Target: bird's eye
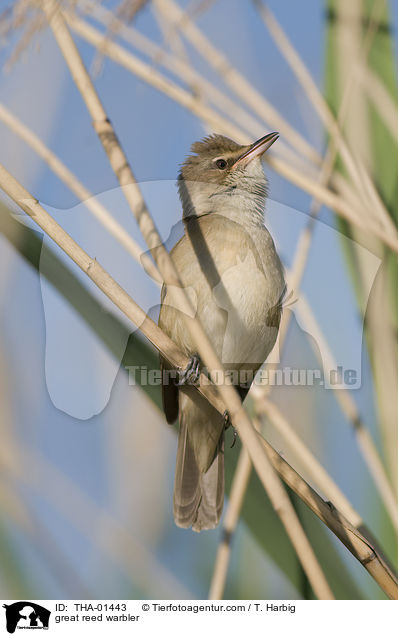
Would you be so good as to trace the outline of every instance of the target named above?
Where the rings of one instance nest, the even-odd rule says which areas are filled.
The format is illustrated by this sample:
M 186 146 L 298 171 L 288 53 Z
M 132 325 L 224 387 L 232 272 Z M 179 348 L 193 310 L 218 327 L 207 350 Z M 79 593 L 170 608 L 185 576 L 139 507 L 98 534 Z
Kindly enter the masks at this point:
M 226 160 L 221 158 L 222 159 L 219 159 L 215 162 L 218 169 L 223 170 L 227 167 L 227 162 Z

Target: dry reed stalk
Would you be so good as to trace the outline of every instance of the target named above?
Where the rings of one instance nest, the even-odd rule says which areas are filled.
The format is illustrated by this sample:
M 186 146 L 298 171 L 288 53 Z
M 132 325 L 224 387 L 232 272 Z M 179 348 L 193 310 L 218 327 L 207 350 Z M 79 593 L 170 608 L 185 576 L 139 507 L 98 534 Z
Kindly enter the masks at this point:
M 349 390 L 344 389 L 334 391 L 335 397 L 341 409 L 352 428 L 362 455 L 388 512 L 394 528 L 398 533 L 398 504 L 392 487 L 378 452 L 369 432 L 366 428 L 358 411 L 357 406 Z M 316 342 L 323 353 L 323 363 L 327 369 L 337 368 L 336 362 L 328 344 L 303 294 L 300 303 L 296 310 L 314 338 L 309 340 L 317 355 Z
M 348 394 L 341 399 L 338 391 L 337 399 L 353 429 L 358 445 L 396 530 L 398 533 L 398 506 L 391 485 L 372 439 L 360 418 L 353 400 Z M 236 473 L 232 483 L 229 501 L 224 523 L 224 529 L 230 538 L 227 546 L 222 538 L 219 546 L 211 584 L 211 590 L 216 589 L 220 598 L 225 584 L 230 552 L 229 544 L 239 518 L 239 511 L 244 498 L 238 483 L 238 474 Z M 289 277 L 291 289 L 298 291 L 303 276 L 314 229 L 314 220 L 320 211 L 321 205 L 315 197 L 311 202 L 309 220 L 299 237 Z M 308 450 L 297 436 L 288 433 L 286 426 L 292 430 L 285 419 L 283 430 L 286 440 L 296 439 L 299 455 L 306 458 L 308 467 L 312 472 L 315 467 L 316 475 L 325 477 L 320 481 L 330 485 L 334 483 L 314 457 L 312 462 L 307 454 Z M 337 148 L 334 137 L 331 137 L 328 148 L 321 167 L 319 178 L 321 185 L 326 186 L 331 177 L 337 152 Z M 374 4 L 374 19 L 370 21 L 361 52 L 361 59 L 364 65 L 375 33 L 378 15 L 381 13 L 383 2 Z M 354 526 L 362 524 L 360 518 L 341 492 L 332 487 L 329 492 L 336 495 L 336 503 Z M 338 116 L 338 123 L 341 128 L 346 116 L 350 95 L 358 76 L 352 70 L 345 86 Z M 290 320 L 291 312 L 283 316 L 280 328 L 279 345 L 282 349 Z M 257 390 L 256 406 L 261 409 L 261 399 L 266 400 L 267 391 Z M 242 450 L 242 462 L 246 470 L 246 475 L 250 474 L 249 460 L 245 463 Z M 231 506 L 231 518 L 228 513 Z
M 226 122 L 219 113 L 206 105 L 195 95 L 168 79 L 157 70 L 114 42 L 107 40 L 104 53 L 115 62 L 119 64 L 175 101 L 217 130 L 226 131 Z M 104 35 L 99 31 L 86 22 L 77 18 L 69 12 L 64 15 L 69 26 L 74 32 L 97 48 L 104 47 Z M 242 138 L 242 129 L 228 122 L 229 135 L 238 138 Z
M 355 437 L 369 470 L 396 530 L 398 533 L 398 506 L 392 488 L 373 441 L 360 419 L 351 396 L 349 400 L 341 399 L 339 391 L 337 399 L 346 415 L 354 431 Z M 362 526 L 362 520 L 322 466 L 298 437 L 280 411 L 276 413 L 274 408 L 272 421 L 288 443 L 292 445 L 314 479 L 316 484 L 322 489 L 355 527 Z M 230 545 L 232 536 L 235 531 L 244 497 L 240 482 L 247 484 L 251 470 L 250 461 L 242 449 L 240 459 L 244 475 L 237 471 L 234 476 L 227 510 L 224 520 L 224 531 L 229 539 L 227 543 L 223 537 L 219 546 L 210 589 L 218 598 L 222 597 L 226 579 L 230 554 Z M 301 284 L 311 243 L 315 220 L 322 206 L 317 199 L 312 199 L 310 209 L 310 218 L 299 236 L 290 274 L 290 287 L 297 292 Z M 319 178 L 320 184 L 326 186 L 331 176 L 338 148 L 331 137 L 320 171 Z M 344 122 L 351 92 L 358 77 L 352 71 L 346 83 L 338 115 L 338 122 L 341 127 Z M 365 37 L 361 56 L 364 63 L 369 52 L 377 21 L 372 20 Z M 255 399 L 256 407 L 260 411 L 265 402 L 272 405 L 267 399 L 267 391 L 254 388 L 251 393 Z M 291 315 L 290 311 L 283 316 L 280 328 L 279 347 L 283 347 Z M 380 10 L 381 3 L 375 7 L 375 14 Z
M 246 492 L 249 482 L 252 469 L 252 464 L 249 455 L 244 447 L 242 447 L 238 460 L 233 479 L 229 496 L 228 504 L 223 521 L 223 529 L 221 539 L 217 551 L 209 592 L 209 599 L 223 599 L 227 575 L 231 552 L 231 541 L 240 517 L 241 510 Z
M 325 502 L 278 453 L 272 447 L 265 439 L 262 440 L 273 465 L 285 482 L 329 528 L 341 541 L 377 582 L 389 598 L 398 600 L 398 582 L 397 575 L 393 572 L 380 554 L 375 546 L 356 528 L 329 502 Z
M 305 467 L 308 474 L 316 487 L 350 522 L 355 527 L 363 526 L 363 520 L 325 469 L 297 434 L 294 429 L 289 423 L 275 403 L 260 394 L 260 391 L 255 391 L 253 396 L 256 401 L 256 408 L 257 412 L 266 415 L 271 421 L 274 427 L 281 435 L 294 452 L 298 460 L 300 460 Z
M 348 390 L 341 390 L 333 392 L 347 420 L 352 426 L 358 446 L 392 522 L 394 527 L 398 532 L 398 506 L 392 488 L 377 450 L 371 437 L 360 417 L 355 403 Z M 324 364 L 329 368 L 336 368 L 336 364 L 329 347 L 310 309 L 302 296 L 300 311 L 301 318 L 315 336 L 311 341 L 315 346 L 317 342 L 324 354 Z M 212 578 L 211 588 L 214 580 L 219 595 L 221 592 L 221 582 L 225 580 L 228 565 L 229 551 L 221 541 Z M 263 402 L 267 397 L 270 387 L 252 387 L 251 394 L 259 413 L 263 410 Z M 233 508 L 233 514 L 229 521 L 228 533 L 233 534 L 232 520 L 238 521 L 238 502 L 234 501 L 231 494 L 230 503 Z M 351 515 L 347 515 L 348 507 L 344 505 L 345 515 L 355 527 L 358 521 L 358 515 L 353 513 L 351 507 Z M 230 493 L 239 493 L 239 501 L 242 502 L 242 495 L 235 475 Z M 282 329 L 279 341 L 282 349 L 286 333 L 286 329 Z M 341 499 L 336 500 L 330 499 L 336 506 Z M 250 471 L 247 465 L 245 470 Z M 313 465 L 312 470 L 317 469 Z
M 352 396 L 346 391 L 336 391 L 335 395 L 345 415 L 352 427 L 362 455 L 389 514 L 396 532 L 398 533 L 398 506 L 396 498 L 378 452 L 372 439 L 361 419 Z M 291 282 L 293 289 L 298 289 L 303 274 L 310 243 L 310 237 L 313 226 L 311 218 L 299 239 L 293 264 Z M 373 10 L 372 17 L 359 54 L 360 61 L 364 69 L 376 29 L 377 23 L 383 9 L 384 1 L 375 3 Z M 359 78 L 356 69 L 352 66 L 344 88 L 337 120 L 340 127 L 342 129 L 346 118 L 352 92 Z M 331 137 L 322 167 L 320 177 L 321 181 L 325 186 L 331 176 L 337 153 L 337 146 L 333 137 Z M 321 205 L 314 199 L 311 204 L 311 215 L 314 216 L 318 214 Z M 287 315 L 281 326 L 281 337 L 283 341 L 283 330 L 287 330 L 290 315 Z
M 90 598 L 90 591 L 80 574 L 72 563 L 70 559 L 60 547 L 38 515 L 36 510 L 34 510 L 32 505 L 26 501 L 24 503 L 29 515 L 29 527 L 23 529 L 38 555 L 41 555 L 48 569 L 56 581 L 62 586 L 64 593 L 62 596 L 70 595 L 71 598 L 77 596 L 80 598 Z
M 353 207 L 343 199 L 330 190 L 322 186 L 315 180 L 300 173 L 294 168 L 285 162 L 276 157 L 270 155 L 266 160 L 269 165 L 277 172 L 302 189 L 306 191 L 314 197 L 333 210 L 340 216 L 354 225 L 367 232 L 373 233 L 376 236 L 394 251 L 398 252 L 398 233 L 396 229 L 391 232 L 386 232 L 375 219 L 367 217 L 365 225 L 358 209 Z
M 398 465 L 396 460 L 398 444 L 396 385 L 398 384 L 397 345 L 396 328 L 394 324 L 395 306 L 395 291 L 393 283 L 393 270 L 389 267 L 393 259 L 376 240 L 369 237 L 370 249 L 374 249 L 372 242 L 378 247 L 382 255 L 384 262 L 375 281 L 370 299 L 363 291 L 363 278 L 366 274 L 367 264 L 358 252 L 354 243 L 351 256 L 352 261 L 356 263 L 355 280 L 362 314 L 366 313 L 366 323 L 367 343 L 371 360 L 378 407 L 379 421 L 386 460 L 389 467 L 389 476 L 397 497 L 398 491 Z M 363 160 L 379 176 L 380 186 L 384 188 L 388 201 L 391 196 L 388 192 L 390 186 L 384 170 L 377 165 L 377 139 L 371 136 L 371 128 L 375 134 L 379 134 L 377 113 L 375 119 L 372 115 L 372 103 L 368 100 L 367 92 L 359 81 L 351 106 L 345 132 L 348 140 L 361 153 Z M 350 67 L 361 78 L 360 70 L 365 65 L 359 53 L 363 36 L 364 5 L 357 1 L 349 3 L 337 2 L 338 18 L 335 31 L 336 39 L 336 68 L 337 76 L 342 85 Z M 350 230 L 355 240 L 357 233 L 356 228 L 352 227 Z M 379 33 L 379 46 L 383 38 Z M 373 57 L 373 64 L 378 64 Z M 379 21 L 374 28 L 378 29 Z M 385 6 L 385 2 L 378 3 Z M 375 90 L 379 88 L 376 83 Z
M 54 172 L 86 206 L 103 226 L 127 251 L 138 263 L 142 264 L 145 270 L 155 282 L 160 283 L 161 279 L 158 271 L 152 260 L 143 251 L 138 244 L 127 232 L 120 223 L 113 218 L 111 214 L 65 165 L 54 152 L 49 149 L 35 133 L 13 115 L 4 105 L 0 103 L 0 120 L 32 148 Z
M 184 59 L 180 59 L 163 48 L 133 27 L 124 25 L 121 21 L 118 25 L 118 37 L 132 45 L 142 53 L 150 58 L 153 66 L 162 66 L 184 81 L 192 90 L 194 94 L 199 93 L 223 113 L 224 117 L 235 122 L 251 139 L 260 138 L 264 133 L 264 124 L 237 103 L 226 94 L 191 67 Z M 305 171 L 313 169 L 313 164 L 310 164 L 281 139 L 273 151 L 279 156 L 284 158 Z M 90 10 L 92 18 L 107 27 L 113 19 L 113 13 L 103 7 L 96 5 L 89 1 L 80 0 L 79 5 Z M 101 53 L 106 54 L 108 39 L 103 35 L 102 44 L 98 47 Z
M 288 142 L 301 154 L 316 164 L 320 163 L 320 157 L 316 150 L 291 126 L 259 91 L 252 86 L 248 80 L 231 65 L 228 60 L 206 37 L 194 23 L 188 14 L 181 9 L 173 0 L 152 0 L 156 4 L 162 4 L 176 27 L 206 61 L 209 65 L 237 95 L 243 101 L 254 111 L 269 128 L 279 130 Z
M 143 325 L 142 322 L 145 314 L 128 295 L 97 262 L 89 257 L 71 237 L 67 234 L 37 202 L 4 168 L 0 166 L 0 187 L 13 200 L 53 239 L 123 313 L 138 326 L 144 335 L 150 340 L 173 367 L 180 368 L 189 361 L 177 348 L 174 344 L 148 317 Z M 277 471 L 291 488 L 297 492 L 302 500 L 306 503 L 347 546 L 368 570 L 379 584 L 391 597 L 398 598 L 398 582 L 380 555 L 358 531 L 355 532 L 356 540 L 347 541 L 345 537 L 347 527 L 338 517 L 330 519 L 330 508 L 282 458 L 263 439 L 262 444 Z M 224 413 L 224 402 L 217 394 L 206 378 L 201 375 L 200 386 L 188 388 L 198 390 L 220 413 Z M 233 413 L 233 417 L 244 443 L 246 436 L 246 428 L 241 426 L 240 414 Z M 254 465 L 262 482 L 264 474 L 258 470 L 257 454 L 254 461 L 250 446 L 247 444 Z M 272 493 L 272 500 L 277 507 L 279 502 Z M 370 567 L 370 558 L 378 563 Z M 293 525 L 290 535 L 298 529 Z M 257 441 L 257 433 L 253 427 L 254 436 Z
M 169 80 L 160 73 L 119 45 L 112 42 L 107 42 L 106 55 L 179 103 L 216 130 L 233 138 L 237 141 L 244 144 L 250 142 L 247 134 L 234 124 L 227 121 L 216 111 L 203 103 L 198 98 Z M 398 253 L 398 232 L 390 233 L 381 228 L 378 222 L 372 218 L 364 219 L 359 207 L 354 207 L 352 201 L 349 205 L 341 196 L 320 185 L 317 179 L 307 175 L 280 158 L 270 155 L 264 159 L 273 169 L 295 185 L 304 190 L 321 201 L 325 205 L 332 208 L 343 218 L 364 230 L 375 234 L 392 249 Z M 103 41 L 103 34 L 85 22 L 76 18 L 70 14 L 66 14 L 66 18 L 71 29 L 96 47 L 100 46 Z M 340 183 L 345 181 L 340 178 Z
M 42 454 L 30 448 L 26 448 L 22 440 L 19 444 L 24 463 L 15 467 L 10 467 L 14 480 L 42 497 L 58 512 L 83 536 L 90 542 L 94 549 L 101 550 L 128 578 L 133 584 L 137 583 L 137 572 L 143 576 L 138 583 L 149 590 L 155 588 L 162 598 L 170 591 L 178 598 L 186 598 L 187 590 L 177 579 L 171 570 L 165 567 L 147 547 L 116 519 L 88 496 L 65 474 Z
M 62 54 L 86 106 L 93 120 L 93 124 L 132 212 L 136 219 L 145 240 L 155 260 L 164 281 L 169 285 L 175 304 L 185 316 L 195 315 L 191 302 L 182 285 L 177 271 L 171 258 L 163 244 L 154 222 L 148 210 L 127 158 L 119 142 L 112 125 L 101 102 L 70 33 L 61 10 L 55 0 L 44 0 L 42 6 Z M 198 320 L 190 320 L 188 327 L 198 348 L 205 365 L 215 373 L 220 373 L 222 368 L 214 353 L 208 338 Z
M 386 231 L 396 233 L 396 228 L 362 161 L 355 155 L 345 140 L 339 125 L 303 61 L 269 8 L 264 6 L 261 0 L 253 0 L 258 8 L 265 24 L 278 47 L 280 52 L 290 66 L 312 105 L 331 136 L 332 136 L 347 169 L 357 187 L 357 191 L 362 200 L 364 208 L 372 215 L 375 210 L 378 214 L 378 219 Z
M 333 393 L 345 417 L 352 427 L 358 446 L 366 465 L 389 515 L 395 531 L 398 532 L 398 505 L 391 485 L 380 457 L 370 433 L 366 428 L 359 414 L 354 400 L 348 390 L 342 389 Z M 312 343 L 317 343 L 326 355 L 326 363 L 331 368 L 336 368 L 334 358 L 312 313 L 302 297 L 303 305 L 301 318 L 306 325 L 310 325 L 310 332 L 317 334 Z M 211 584 L 211 588 L 217 589 L 217 594 L 222 594 L 221 584 L 225 583 L 230 551 L 222 539 L 219 546 Z M 228 537 L 232 535 L 239 517 L 239 511 L 243 498 L 238 481 L 237 473 L 232 481 L 231 494 L 228 506 L 232 507 L 231 517 L 228 516 L 228 508 L 225 517 L 228 522 Z M 271 388 L 267 386 L 262 388 L 253 386 L 251 393 L 259 413 L 264 409 L 263 405 Z M 359 517 L 348 501 L 341 507 L 344 514 L 355 527 L 359 524 Z M 281 324 L 281 330 L 279 342 L 282 349 L 287 330 L 287 325 L 289 318 L 285 318 Z M 304 449 L 309 452 L 299 439 L 296 448 L 302 459 L 305 454 Z M 330 495 L 334 492 L 332 488 L 329 492 L 329 499 L 339 508 L 342 500 L 340 494 L 336 500 Z M 307 469 L 321 475 L 315 464 L 318 460 L 314 459 L 314 464 L 308 463 Z M 322 487 L 322 483 L 332 483 L 329 474 L 326 479 L 316 483 Z M 305 231 L 304 240 L 308 241 L 308 227 Z M 286 433 L 286 437 L 291 442 L 294 436 Z M 250 467 L 246 465 L 246 472 L 250 473 Z M 347 506 L 351 506 L 351 515 Z M 233 498 L 238 496 L 238 502 Z M 296 269 L 293 265 L 292 272 Z M 298 266 L 302 264 L 300 259 Z
M 187 51 L 183 41 L 179 34 L 172 33 L 169 23 L 167 12 L 162 10 L 162 5 L 155 6 L 155 5 L 151 3 L 151 10 L 156 22 L 163 37 L 163 41 L 159 48 L 157 57 L 153 60 L 154 64 L 162 64 L 161 60 L 166 51 L 166 47 L 169 47 L 176 59 L 187 65 L 189 68 L 189 60 Z M 200 92 L 196 84 L 192 83 L 189 87 L 193 93 L 200 93 Z
M 132 211 L 136 218 L 148 246 L 151 250 L 163 279 L 171 288 L 176 306 L 187 316 L 195 315 L 189 299 L 184 290 L 173 262 L 163 245 L 134 177 L 130 167 L 84 65 L 59 8 L 54 0 L 44 0 L 42 6 L 67 65 L 92 117 L 94 125 Z M 238 393 L 228 379 L 218 388 L 220 395 L 244 444 L 247 448 L 259 477 L 283 523 L 316 595 L 320 598 L 332 598 L 331 591 L 292 505 L 278 477 L 268 460 L 251 422 L 242 407 Z M 39 213 L 43 223 L 53 231 L 54 237 L 62 240 L 63 245 L 71 248 L 81 267 L 93 280 L 96 275 L 103 283 L 111 281 L 105 271 L 88 256 L 54 221 L 8 172 L 1 168 L 1 179 L 6 191 L 13 199 L 17 198 L 21 207 L 37 221 Z M 210 372 L 211 379 L 221 375 L 222 367 L 198 319 L 187 321 L 187 326 L 197 347 L 197 351 Z M 119 285 L 112 290 L 119 297 L 124 295 L 124 302 L 129 298 Z M 133 300 L 134 314 L 139 309 Z M 31 200 L 27 205 L 26 198 Z

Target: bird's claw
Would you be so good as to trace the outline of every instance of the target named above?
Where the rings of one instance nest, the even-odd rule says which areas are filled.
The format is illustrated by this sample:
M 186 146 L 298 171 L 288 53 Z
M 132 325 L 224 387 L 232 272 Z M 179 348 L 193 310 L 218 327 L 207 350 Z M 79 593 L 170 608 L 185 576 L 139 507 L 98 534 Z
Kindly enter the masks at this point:
M 190 359 L 188 364 L 185 369 L 180 370 L 179 374 L 178 385 L 195 384 L 198 382 L 200 375 L 200 366 L 201 362 L 199 356 L 193 355 Z

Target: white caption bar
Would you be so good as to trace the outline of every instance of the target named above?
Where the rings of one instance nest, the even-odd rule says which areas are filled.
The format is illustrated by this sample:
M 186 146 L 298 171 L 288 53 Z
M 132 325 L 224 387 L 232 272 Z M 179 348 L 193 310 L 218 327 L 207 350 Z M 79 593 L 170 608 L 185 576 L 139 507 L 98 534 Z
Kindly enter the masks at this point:
M 82 635 L 121 634 L 134 633 L 142 635 L 172 631 L 174 636 L 181 634 L 192 636 L 203 636 L 205 629 L 210 633 L 225 629 L 235 632 L 246 630 L 261 629 L 264 634 L 276 634 L 280 636 L 296 634 L 335 636 L 337 630 L 348 633 L 351 628 L 363 636 L 378 633 L 396 624 L 398 613 L 398 601 L 266 601 L 262 600 L 250 601 L 172 601 L 166 600 L 84 601 L 80 600 L 50 601 L 6 601 L 1 601 L 0 633 L 12 633 L 20 636 L 35 632 L 35 636 L 55 634 Z

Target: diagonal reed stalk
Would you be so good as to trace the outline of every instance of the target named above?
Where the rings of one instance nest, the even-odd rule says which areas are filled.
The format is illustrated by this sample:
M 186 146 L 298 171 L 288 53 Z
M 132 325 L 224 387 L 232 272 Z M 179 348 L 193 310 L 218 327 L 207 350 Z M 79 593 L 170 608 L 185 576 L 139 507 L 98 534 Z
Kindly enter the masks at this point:
M 55 153 L 50 150 L 35 133 L 24 124 L 0 102 L 0 120 L 13 132 L 29 145 L 38 155 L 53 171 L 58 177 L 85 205 L 103 226 L 126 250 L 138 263 L 142 264 L 145 270 L 155 282 L 161 282 L 158 271 L 152 260 L 143 251 L 135 240 L 130 236 L 122 225 L 114 219 L 112 215 L 66 166 Z
M 335 395 L 344 413 L 354 432 L 356 440 L 398 535 L 398 505 L 392 487 L 372 438 L 362 422 L 353 399 L 347 391 L 342 392 L 338 391 Z M 239 465 L 239 469 L 234 478 L 224 523 L 224 534 L 219 546 L 211 586 L 211 594 L 217 594 L 216 598 L 222 598 L 229 563 L 231 538 L 237 524 L 245 490 L 241 484 L 248 484 L 251 469 L 250 462 L 242 449 Z M 326 483 L 330 498 L 346 515 L 355 526 L 361 525 L 360 518 L 339 490 L 333 487 L 331 479 L 313 456 L 309 452 L 280 413 L 273 408 L 271 421 L 290 443 L 295 438 L 295 450 L 305 462 L 308 470 L 318 478 L 315 482 L 321 489 Z M 265 22 L 272 32 L 282 53 L 289 58 L 289 62 L 301 79 L 310 101 L 314 97 L 319 100 L 318 91 L 311 77 L 273 16 L 260 0 L 255 0 Z M 291 271 L 289 275 L 290 287 L 297 292 L 303 277 L 314 228 L 314 218 L 318 215 L 321 205 L 317 199 L 313 199 L 310 208 L 310 219 L 299 237 Z M 363 69 L 362 80 L 368 77 L 370 73 L 365 64 L 374 38 L 377 22 L 383 8 L 384 2 L 375 3 L 361 52 L 361 60 Z M 380 82 L 373 73 L 374 82 L 365 82 L 369 94 L 376 95 L 375 101 L 382 101 L 388 123 L 398 125 L 398 113 L 394 119 L 393 114 L 396 108 L 386 90 L 378 91 Z M 336 135 L 332 135 L 320 172 L 319 181 L 325 187 L 331 178 L 338 149 Z M 343 127 L 353 88 L 359 76 L 352 67 L 344 89 L 337 120 L 339 130 Z M 292 314 L 288 313 L 283 316 L 280 329 L 279 341 L 282 348 Z M 256 407 L 262 410 L 267 403 L 266 392 L 253 390 L 251 395 L 256 396 Z
M 178 580 L 170 569 L 166 568 L 146 546 L 142 541 L 132 535 L 131 531 L 100 506 L 55 465 L 42 454 L 30 448 L 26 448 L 23 441 L 19 439 L 19 446 L 23 460 L 21 465 L 13 466 L 9 465 L 9 470 L 15 483 L 20 484 L 45 500 L 50 506 L 75 527 L 77 531 L 89 541 L 93 548 L 99 550 L 115 564 L 123 572 L 133 585 L 137 585 L 137 572 L 143 576 L 138 585 L 146 588 L 149 596 L 151 589 L 163 597 L 172 591 L 178 598 L 185 598 L 187 590 Z
M 228 60 L 208 39 L 192 20 L 189 15 L 180 8 L 174 0 L 152 0 L 156 4 L 161 4 L 168 13 L 170 20 L 174 21 L 176 30 L 179 30 L 182 34 L 205 60 L 209 65 L 235 93 L 239 99 L 243 100 L 261 119 L 267 127 L 279 130 L 288 142 L 301 154 L 314 163 L 320 163 L 320 158 L 317 152 L 283 117 L 262 94 L 253 87 L 249 81 L 230 64 Z
M 394 528 L 398 531 L 398 508 L 394 493 L 377 450 L 369 432 L 363 424 L 352 396 L 348 390 L 341 390 L 333 392 L 347 420 L 351 425 L 355 434 L 355 438 L 371 475 L 389 514 Z M 232 510 L 231 515 L 227 512 L 225 517 L 227 522 L 226 531 L 219 546 L 211 586 L 212 593 L 218 594 L 215 598 L 222 598 L 222 594 L 225 584 L 230 554 L 231 539 L 239 517 L 239 513 L 243 499 L 242 484 L 248 483 L 251 469 L 250 462 L 243 458 L 238 472 L 234 477 L 231 488 L 230 499 L 232 503 Z M 256 408 L 260 414 L 264 410 L 263 402 L 267 395 L 269 387 L 254 387 L 251 392 L 255 402 Z M 328 352 L 329 365 L 331 369 L 336 367 L 326 342 L 323 341 L 322 333 L 318 332 L 314 342 L 322 343 L 321 347 L 324 352 Z M 355 515 L 348 516 L 349 521 L 355 526 L 359 516 Z M 317 332 L 316 324 L 313 324 L 310 330 L 312 334 Z M 338 502 L 329 497 L 332 503 L 339 509 Z M 310 323 L 311 314 L 306 320 L 306 324 Z M 317 484 L 322 489 L 324 483 Z M 370 536 L 370 531 L 366 531 L 366 536 Z M 280 346 L 283 347 L 283 342 L 280 338 Z M 363 524 L 360 526 L 366 530 Z
M 396 575 L 380 555 L 376 547 L 335 508 L 331 502 L 325 502 L 273 448 L 264 438 L 263 443 L 274 466 L 287 484 L 303 501 L 308 501 L 309 508 L 330 528 L 355 557 L 360 554 L 359 560 L 373 578 L 383 580 L 383 588 L 389 598 L 396 598 Z
M 366 168 L 361 160 L 344 139 L 342 132 L 330 109 L 307 68 L 280 25 L 268 7 L 264 6 L 262 0 L 254 0 L 266 25 L 278 48 L 292 70 L 312 105 L 332 138 L 357 189 L 358 194 L 361 198 L 365 210 L 372 216 L 377 211 L 377 219 L 388 232 L 395 232 L 396 229 L 384 204 Z
M 150 59 L 151 64 L 155 69 L 159 66 L 165 68 L 187 85 L 193 94 L 199 93 L 203 99 L 207 100 L 219 110 L 227 120 L 231 120 L 252 138 L 260 138 L 264 133 L 264 123 L 250 113 L 231 98 L 217 86 L 208 80 L 190 65 L 185 59 L 181 59 L 168 51 L 133 27 L 118 20 L 117 27 L 119 38 L 131 45 Z M 79 0 L 78 6 L 90 12 L 90 16 L 109 30 L 109 25 L 116 19 L 111 11 L 90 1 Z M 274 151 L 297 166 L 301 165 L 303 170 L 311 167 L 306 161 L 286 144 L 283 139 L 279 139 L 278 146 Z M 109 39 L 103 34 L 102 41 L 97 48 L 102 54 L 106 54 Z
M 215 600 L 223 599 L 227 575 L 231 552 L 231 544 L 232 538 L 239 520 L 243 503 L 248 486 L 252 469 L 252 464 L 249 455 L 243 447 L 240 452 L 231 487 L 228 505 L 224 516 L 222 534 L 219 544 L 213 570 L 209 591 L 208 598 Z
M 252 469 L 252 464 L 249 455 L 244 447 L 242 447 L 233 477 L 228 504 L 223 520 L 223 524 L 222 533 L 218 548 L 208 595 L 209 599 L 218 600 L 223 598 L 229 563 L 230 559 L 232 538 L 239 520 L 243 503 L 249 483 Z M 253 423 L 258 431 L 260 428 L 258 420 L 254 418 Z
M 161 64 L 161 59 L 168 44 L 174 56 L 178 60 L 189 68 L 190 67 L 187 49 L 180 35 L 171 32 L 167 13 L 162 9 L 162 5 L 155 6 L 152 2 L 150 6 L 151 7 L 152 13 L 163 37 L 163 41 L 159 48 L 159 52 L 156 62 Z M 195 93 L 201 93 L 196 84 L 191 84 L 190 89 Z
M 196 96 L 172 82 L 153 68 L 116 43 L 107 41 L 105 53 L 108 57 L 173 99 L 214 129 L 233 138 L 240 143 L 248 143 L 248 135 L 239 127 L 228 121 L 216 111 L 202 101 Z M 387 231 L 377 220 L 367 215 L 364 219 L 358 198 L 350 191 L 349 186 L 340 176 L 339 183 L 344 185 L 351 197 L 349 203 L 345 198 L 320 184 L 318 179 L 306 174 L 279 157 L 270 155 L 264 159 L 275 171 L 295 185 L 305 191 L 354 225 L 379 237 L 385 244 L 398 253 L 398 231 Z M 103 46 L 104 38 L 103 34 L 87 23 L 69 13 L 65 13 L 65 18 L 73 31 L 97 48 Z
M 362 281 L 368 269 L 355 248 L 355 242 L 346 254 L 359 308 L 364 315 L 366 307 L 365 337 L 371 363 L 379 427 L 384 452 L 394 490 L 398 493 L 398 473 L 396 460 L 398 443 L 396 387 L 398 383 L 397 312 L 397 258 L 387 250 L 374 238 L 373 243 L 382 251 L 383 265 L 375 281 L 370 299 L 364 294 Z M 367 95 L 368 91 L 360 80 L 350 106 L 349 117 L 346 123 L 345 134 L 351 145 L 355 147 L 371 171 L 374 179 L 393 220 L 397 223 L 396 186 L 396 163 L 397 149 L 392 131 Z M 363 37 L 363 28 L 370 18 L 371 4 L 356 1 L 351 3 L 329 0 L 329 5 L 335 17 L 328 25 L 327 94 L 330 102 L 335 109 L 340 101 L 341 89 L 351 66 L 361 80 L 363 63 L 358 53 Z M 389 3 L 378 1 L 384 10 L 376 25 L 377 33 L 368 66 L 380 77 L 392 96 L 397 100 L 396 68 L 392 38 L 389 29 Z M 344 226 L 346 231 L 356 238 L 357 228 Z M 381 87 L 372 85 L 376 91 Z
M 266 415 L 271 421 L 274 427 L 293 450 L 296 456 L 306 468 L 306 471 L 315 485 L 325 497 L 329 501 L 356 527 L 363 526 L 363 521 L 360 516 L 325 469 L 297 434 L 294 429 L 289 423 L 275 403 L 273 403 L 270 399 L 259 394 L 257 399 L 255 395 L 257 412 Z

